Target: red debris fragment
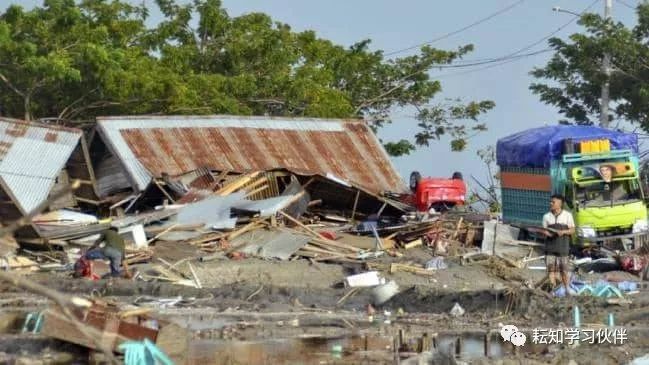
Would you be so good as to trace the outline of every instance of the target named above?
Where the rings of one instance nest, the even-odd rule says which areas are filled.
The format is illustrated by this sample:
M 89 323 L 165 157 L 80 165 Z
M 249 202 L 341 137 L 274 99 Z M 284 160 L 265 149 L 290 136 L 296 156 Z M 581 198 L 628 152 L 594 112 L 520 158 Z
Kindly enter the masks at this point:
M 331 240 L 336 240 L 337 238 L 335 232 L 327 231 L 320 231 L 322 232 L 318 232 L 323 238 Z

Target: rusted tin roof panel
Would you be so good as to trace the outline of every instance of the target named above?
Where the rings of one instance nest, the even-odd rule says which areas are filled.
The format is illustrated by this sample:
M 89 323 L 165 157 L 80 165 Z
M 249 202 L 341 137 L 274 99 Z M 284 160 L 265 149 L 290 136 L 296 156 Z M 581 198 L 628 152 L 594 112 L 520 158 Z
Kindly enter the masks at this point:
M 24 214 L 35 208 L 47 198 L 56 179 L 79 142 L 82 135 L 81 130 L 46 125 L 5 118 L 0 118 L 0 183 Z
M 382 190 L 401 191 L 406 188 L 384 149 L 365 122 L 354 120 L 291 119 L 282 118 L 217 116 L 193 117 L 146 117 L 98 118 L 99 131 L 106 143 L 121 160 L 139 190 L 143 190 L 148 184 L 152 176 L 160 176 L 164 173 L 175 176 L 204 167 L 215 170 L 247 171 L 283 168 L 302 173 L 328 175 L 360 186 L 375 194 Z

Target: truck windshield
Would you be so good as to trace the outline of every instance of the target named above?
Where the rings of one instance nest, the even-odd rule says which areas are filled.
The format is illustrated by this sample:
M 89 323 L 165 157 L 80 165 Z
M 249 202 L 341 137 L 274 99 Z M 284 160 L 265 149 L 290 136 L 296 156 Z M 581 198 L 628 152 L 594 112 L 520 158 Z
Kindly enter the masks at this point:
M 616 205 L 630 203 L 642 199 L 641 191 L 638 182 L 630 179 L 623 181 L 612 181 L 608 183 L 600 182 L 576 187 L 576 197 L 583 207 L 599 207 Z

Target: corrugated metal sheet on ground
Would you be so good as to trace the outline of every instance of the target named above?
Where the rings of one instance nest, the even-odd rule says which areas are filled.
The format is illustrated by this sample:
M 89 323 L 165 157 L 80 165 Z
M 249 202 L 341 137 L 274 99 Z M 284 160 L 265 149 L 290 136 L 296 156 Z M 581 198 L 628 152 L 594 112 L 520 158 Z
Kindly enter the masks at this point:
M 287 207 L 294 198 L 293 196 L 280 196 L 267 199 L 259 200 L 255 201 L 245 200 L 240 201 L 233 204 L 231 208 L 250 212 L 257 212 L 262 217 L 268 217 L 275 214 L 279 211 Z
M 231 243 L 236 246 L 240 244 L 248 243 L 240 251 L 244 253 L 265 258 L 277 258 L 283 260 L 287 260 L 298 250 L 307 244 L 311 239 L 310 237 L 281 230 L 270 230 L 261 229 L 248 232 L 234 239 Z
M 5 186 L 16 200 L 15 202 L 22 211 L 26 213 L 35 208 L 46 199 L 55 182 L 61 170 L 78 144 L 83 132 L 79 130 L 45 125 L 4 118 L 0 118 L 0 178 Z
M 152 223 L 168 219 L 178 214 L 178 209 L 173 210 L 169 209 L 165 210 L 155 211 L 147 213 L 143 213 L 136 215 L 127 216 L 122 218 L 116 218 L 112 220 L 112 226 L 120 228 L 132 225 L 139 224 L 148 225 Z
M 332 175 L 376 193 L 386 190 L 405 191 L 405 185 L 393 166 L 386 152 L 374 134 L 364 122 L 356 120 L 331 120 L 220 116 L 191 117 L 175 116 L 166 117 L 154 116 L 139 117 L 98 117 L 98 129 L 102 137 L 111 150 L 119 156 L 139 190 L 145 189 L 153 175 L 160 176 L 164 173 L 175 176 L 204 167 L 216 170 L 247 171 L 285 168 L 298 173 Z
M 62 227 L 71 227 L 96 223 L 99 221 L 95 216 L 70 210 L 62 209 L 35 216 L 32 220 L 34 224 L 38 225 L 39 229 L 43 231 L 59 229 Z
M 236 218 L 231 218 L 230 215 L 232 205 L 243 200 L 245 196 L 245 192 L 238 192 L 225 196 L 213 196 L 198 202 L 186 205 L 179 210 L 178 215 L 173 223 L 169 221 L 169 224 L 196 224 L 205 223 L 206 228 L 222 229 L 229 228 L 233 228 L 236 224 Z

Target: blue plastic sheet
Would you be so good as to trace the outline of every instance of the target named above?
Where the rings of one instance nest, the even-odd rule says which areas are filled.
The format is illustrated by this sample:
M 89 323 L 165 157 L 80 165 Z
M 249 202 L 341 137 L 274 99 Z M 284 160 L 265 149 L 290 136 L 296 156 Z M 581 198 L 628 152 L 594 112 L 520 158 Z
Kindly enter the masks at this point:
M 575 142 L 593 139 L 610 139 L 611 149 L 618 150 L 628 149 L 638 153 L 638 136 L 633 133 L 624 133 L 612 130 L 591 126 L 576 126 L 556 125 L 525 130 L 498 140 L 496 154 L 498 165 L 502 167 L 514 167 L 549 168 L 552 161 L 560 158 L 563 152 L 563 141 L 569 137 Z

